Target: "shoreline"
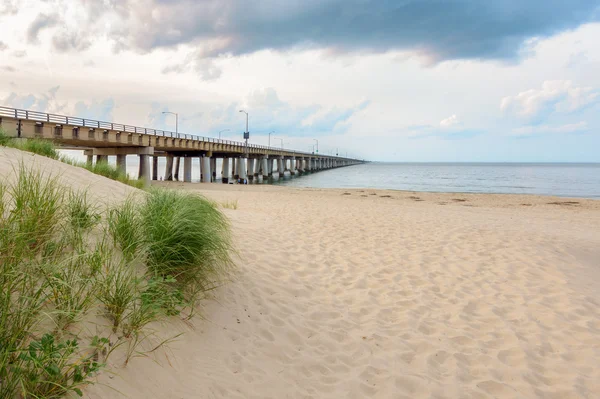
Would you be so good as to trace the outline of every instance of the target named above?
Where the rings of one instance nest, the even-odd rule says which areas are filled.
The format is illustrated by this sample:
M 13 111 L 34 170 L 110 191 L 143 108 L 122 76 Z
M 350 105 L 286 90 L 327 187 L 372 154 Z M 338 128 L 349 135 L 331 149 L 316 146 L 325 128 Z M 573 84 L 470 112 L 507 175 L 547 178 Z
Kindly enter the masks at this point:
M 209 184 L 199 183 L 188 183 L 173 181 L 153 181 L 151 186 L 164 187 L 174 187 L 203 192 L 226 191 L 253 192 L 280 190 L 340 193 L 349 192 L 351 197 L 354 192 L 354 197 L 365 198 L 360 196 L 374 194 L 379 196 L 397 194 L 388 199 L 409 200 L 413 202 L 434 202 L 439 203 L 445 201 L 447 205 L 452 203 L 500 207 L 531 207 L 546 206 L 556 209 L 579 209 L 600 210 L 600 199 L 533 194 L 489 193 L 435 192 L 429 191 L 417 191 L 390 189 L 351 188 L 333 188 L 299 187 L 276 184 L 250 184 L 246 185 L 213 183 Z M 466 201 L 453 201 L 456 199 L 466 199 Z

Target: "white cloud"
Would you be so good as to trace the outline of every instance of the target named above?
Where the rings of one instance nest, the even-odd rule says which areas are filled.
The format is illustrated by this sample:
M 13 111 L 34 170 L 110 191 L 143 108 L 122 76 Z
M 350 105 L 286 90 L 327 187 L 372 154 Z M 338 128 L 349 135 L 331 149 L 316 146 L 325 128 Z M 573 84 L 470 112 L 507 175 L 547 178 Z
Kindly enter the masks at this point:
M 541 125 L 536 125 L 524 126 L 519 128 L 513 129 L 511 135 L 516 136 L 524 137 L 528 136 L 550 134 L 560 134 L 579 133 L 584 132 L 588 130 L 588 124 L 583 121 L 577 123 L 561 125 L 557 126 Z
M 600 99 L 600 92 L 592 87 L 577 87 L 569 80 L 555 80 L 553 81 L 544 81 L 542 85 L 541 89 L 531 89 L 519 93 L 515 96 L 508 96 L 503 98 L 500 105 L 501 110 L 509 113 L 513 113 L 521 117 L 530 118 L 537 117 L 546 112 L 550 112 L 555 111 L 564 113 L 573 112 L 595 103 Z
M 461 123 L 455 114 L 453 114 L 453 115 L 447 118 L 440 121 L 440 126 L 444 128 L 447 128 L 455 126 L 460 124 Z

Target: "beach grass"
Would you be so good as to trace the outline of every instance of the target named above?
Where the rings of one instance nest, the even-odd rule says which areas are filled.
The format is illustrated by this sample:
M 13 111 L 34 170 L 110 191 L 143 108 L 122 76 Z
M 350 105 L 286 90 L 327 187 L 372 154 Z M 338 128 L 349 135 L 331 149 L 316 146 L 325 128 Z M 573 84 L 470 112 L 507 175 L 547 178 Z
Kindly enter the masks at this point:
M 94 205 L 86 192 L 75 192 L 61 185 L 57 178 L 20 163 L 13 183 L 0 183 L 0 398 L 59 398 L 71 394 L 82 395 L 81 390 L 106 363 L 108 355 L 125 343 L 124 363 L 134 356 L 145 355 L 140 345 L 154 332 L 148 329 L 148 324 L 179 313 L 202 293 L 217 285 L 231 263 L 229 225 L 214 203 L 198 196 L 163 190 L 154 190 L 103 211 Z M 86 316 L 100 315 L 93 328 L 86 326 Z M 160 346 L 170 342 L 171 338 L 161 340 Z M 90 330 L 99 331 L 98 335 L 91 336 Z

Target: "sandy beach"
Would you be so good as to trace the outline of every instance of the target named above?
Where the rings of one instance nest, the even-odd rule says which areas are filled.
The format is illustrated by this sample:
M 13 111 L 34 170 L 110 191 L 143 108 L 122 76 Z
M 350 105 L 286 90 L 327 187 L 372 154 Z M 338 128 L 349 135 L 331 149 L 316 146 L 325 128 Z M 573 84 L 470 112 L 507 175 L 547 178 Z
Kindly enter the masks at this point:
M 298 189 L 275 186 L 163 183 L 156 185 L 177 189 L 197 191 L 219 203 L 237 202 L 237 209 L 222 209 L 231 221 L 238 255 L 234 275 L 201 306 L 201 314 L 186 322 L 177 316 L 153 326 L 155 343 L 184 332 L 175 342 L 144 357 L 133 358 L 126 368 L 115 358 L 109 358 L 109 365 L 83 393 L 88 398 L 554 398 L 600 398 L 600 293 L 600 201 L 533 196 L 445 194 L 366 190 Z M 1 149 L 0 168 L 10 181 L 20 161 L 57 176 L 63 184 L 88 191 L 99 204 L 123 200 L 136 189 L 60 162 L 10 149 Z
M 172 188 L 198 191 L 220 202 L 237 200 L 239 208 L 224 210 L 232 221 L 239 257 L 234 279 L 215 293 L 215 299 L 204 304 L 201 317 L 186 323 L 176 320 L 160 328 L 164 335 L 186 332 L 169 350 L 155 354 L 154 361 L 135 359 L 127 368 L 100 375 L 98 384 L 86 390 L 89 397 L 172 398 L 590 398 L 600 397 L 600 296 L 597 289 L 600 278 L 600 202 L 587 200 L 529 196 L 444 194 L 361 190 L 290 189 L 285 187 L 161 183 Z

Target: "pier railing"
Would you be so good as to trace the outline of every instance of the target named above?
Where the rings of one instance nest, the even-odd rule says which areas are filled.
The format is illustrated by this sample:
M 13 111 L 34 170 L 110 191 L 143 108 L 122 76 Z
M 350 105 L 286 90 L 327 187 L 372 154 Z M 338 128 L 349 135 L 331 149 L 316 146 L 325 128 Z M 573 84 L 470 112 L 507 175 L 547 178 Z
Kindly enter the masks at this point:
M 102 121 L 90 119 L 48 113 L 0 106 L 0 118 L 5 117 L 28 120 L 39 122 L 53 123 L 59 125 L 66 125 L 111 130 L 132 133 L 174 138 L 200 141 L 214 143 L 241 146 L 246 146 L 244 142 L 233 141 L 168 131 Z M 318 154 L 254 144 L 248 144 L 248 148 L 263 149 L 274 151 L 283 151 L 303 155 L 320 156 L 330 158 L 334 157 L 324 154 Z

